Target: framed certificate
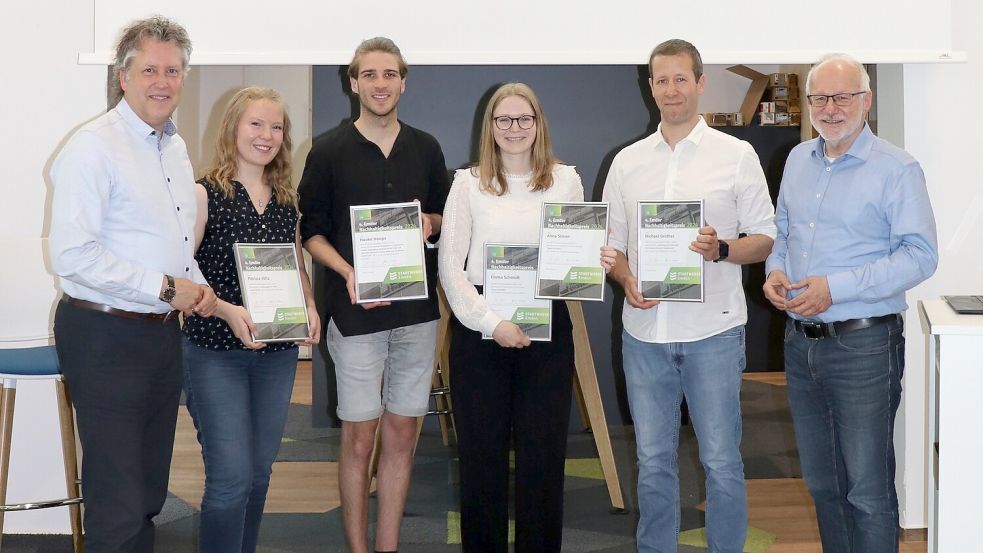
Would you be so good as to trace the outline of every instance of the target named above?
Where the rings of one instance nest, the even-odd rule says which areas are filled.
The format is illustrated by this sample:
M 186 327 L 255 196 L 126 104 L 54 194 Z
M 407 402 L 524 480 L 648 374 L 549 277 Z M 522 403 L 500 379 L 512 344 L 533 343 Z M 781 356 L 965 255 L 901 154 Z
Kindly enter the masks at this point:
M 638 201 L 638 247 L 637 280 L 640 294 L 647 300 L 704 302 L 704 258 L 688 248 L 697 237 L 699 228 L 703 226 L 703 200 L 686 200 L 682 201 Z
M 303 340 L 309 337 L 309 322 L 296 253 L 295 243 L 234 243 L 234 250 L 243 304 L 257 327 L 252 339 L 257 342 L 278 342 Z
M 536 293 L 537 298 L 550 299 L 603 301 L 605 272 L 600 264 L 600 247 L 607 242 L 608 204 L 600 202 L 562 203 L 544 202 L 542 214 Z
M 486 243 L 484 247 L 484 280 L 483 295 L 490 308 L 502 318 L 518 325 L 532 341 L 551 341 L 551 313 L 552 301 L 535 298 L 539 247 L 534 244 L 520 244 Z M 492 339 L 491 335 L 483 335 L 483 339 Z
M 428 297 L 427 278 L 424 257 L 424 244 L 419 203 L 415 202 L 350 206 L 354 262 L 356 303 L 423 299 Z

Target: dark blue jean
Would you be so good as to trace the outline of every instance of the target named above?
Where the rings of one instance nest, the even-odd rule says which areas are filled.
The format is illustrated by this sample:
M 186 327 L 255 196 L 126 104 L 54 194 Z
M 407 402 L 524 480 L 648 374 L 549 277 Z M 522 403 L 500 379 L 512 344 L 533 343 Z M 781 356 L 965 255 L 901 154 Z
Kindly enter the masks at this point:
M 218 351 L 200 347 L 184 338 L 185 367 L 184 382 L 188 409 L 194 421 L 205 467 L 205 487 L 202 499 L 198 551 L 202 553 L 251 553 L 255 551 L 273 463 L 280 446 L 297 364 L 297 350 L 293 348 L 277 352 L 257 352 L 242 350 Z
M 740 404 L 741 377 L 745 366 L 745 326 L 738 326 L 695 342 L 645 343 L 623 332 L 623 353 L 628 397 L 635 430 L 638 465 L 638 499 L 640 518 L 636 534 L 638 552 L 643 553 L 676 553 L 680 522 L 680 497 L 677 455 L 679 437 L 681 400 L 685 397 L 699 446 L 699 457 L 706 474 L 706 517 L 707 537 L 710 553 L 740 553 L 744 546 L 747 529 L 747 495 L 740 446 L 742 431 Z
M 827 553 L 894 553 L 898 551 L 898 501 L 895 486 L 895 453 L 893 443 L 895 415 L 900 402 L 904 359 L 903 323 L 899 320 L 835 337 L 811 339 L 795 331 L 789 321 L 785 336 L 785 358 L 788 396 L 804 478 L 815 504 L 823 549 Z

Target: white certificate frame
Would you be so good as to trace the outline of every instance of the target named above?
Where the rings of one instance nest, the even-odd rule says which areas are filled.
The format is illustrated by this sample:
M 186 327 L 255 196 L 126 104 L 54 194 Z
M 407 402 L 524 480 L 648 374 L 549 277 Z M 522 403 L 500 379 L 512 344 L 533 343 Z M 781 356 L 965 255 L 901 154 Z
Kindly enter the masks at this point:
M 295 243 L 237 243 L 233 247 L 243 306 L 249 313 L 256 328 L 252 335 L 253 341 L 266 343 L 303 341 L 310 337 L 310 319 L 307 310 Z M 293 276 L 283 274 L 292 270 Z
M 609 206 L 607 202 L 543 202 L 541 214 L 538 270 L 536 298 L 581 301 L 604 301 L 606 284 L 604 270 L 600 263 L 600 247 L 607 243 L 609 219 Z
M 494 313 L 520 327 L 532 341 L 550 342 L 552 337 L 552 300 L 536 298 L 535 294 L 538 275 L 539 245 L 533 244 L 486 242 L 483 247 L 483 296 Z M 497 280 L 494 275 L 502 277 L 497 284 L 489 281 Z M 482 339 L 492 339 L 492 336 L 483 334 Z M 527 296 L 518 299 L 517 295 Z
M 697 238 L 700 227 L 704 226 L 705 202 L 701 199 L 685 200 L 666 200 L 638 201 L 636 234 L 637 240 L 637 290 L 645 300 L 685 302 L 703 302 L 705 298 L 705 276 L 703 256 L 689 249 L 690 244 Z
M 357 205 L 350 207 L 350 215 L 356 300 L 357 304 L 385 301 L 389 302 L 425 299 L 429 297 L 423 233 L 423 216 L 419 202 L 401 202 L 397 203 Z M 385 264 L 394 260 L 398 264 L 394 266 Z

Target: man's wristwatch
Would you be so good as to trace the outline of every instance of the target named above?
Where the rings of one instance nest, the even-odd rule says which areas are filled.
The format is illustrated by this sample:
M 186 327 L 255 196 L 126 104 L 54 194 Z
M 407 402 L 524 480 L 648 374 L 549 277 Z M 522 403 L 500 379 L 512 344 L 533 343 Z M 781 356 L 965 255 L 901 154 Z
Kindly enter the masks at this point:
M 175 280 L 173 276 L 168 275 L 164 275 L 167 282 L 166 286 L 158 298 L 165 303 L 170 304 L 174 300 L 176 293 Z
M 726 260 L 729 254 L 729 246 L 727 242 L 718 239 L 719 253 L 719 257 L 712 262 L 716 263 Z

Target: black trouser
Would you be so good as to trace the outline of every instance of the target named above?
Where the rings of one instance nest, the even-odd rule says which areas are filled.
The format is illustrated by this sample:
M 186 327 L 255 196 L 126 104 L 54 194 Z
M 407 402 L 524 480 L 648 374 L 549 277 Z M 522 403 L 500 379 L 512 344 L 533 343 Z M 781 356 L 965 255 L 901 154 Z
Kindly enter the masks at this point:
M 560 552 L 562 531 L 564 468 L 572 391 L 574 355 L 570 318 L 564 302 L 556 300 L 553 305 L 552 342 L 535 342 L 529 347 L 521 349 L 502 348 L 492 340 L 482 340 L 480 333 L 468 329 L 454 319 L 450 353 L 452 397 L 460 463 L 462 544 L 464 553 L 507 553 L 509 452 L 511 443 L 515 450 L 515 553 Z
M 54 329 L 59 362 L 73 399 L 82 449 L 82 492 L 85 499 L 84 521 L 86 553 L 152 553 L 154 546 L 153 517 L 160 512 L 167 494 L 167 487 L 181 385 L 182 363 L 179 326 L 176 318 L 169 321 L 134 320 L 88 310 L 59 301 L 55 317 Z

